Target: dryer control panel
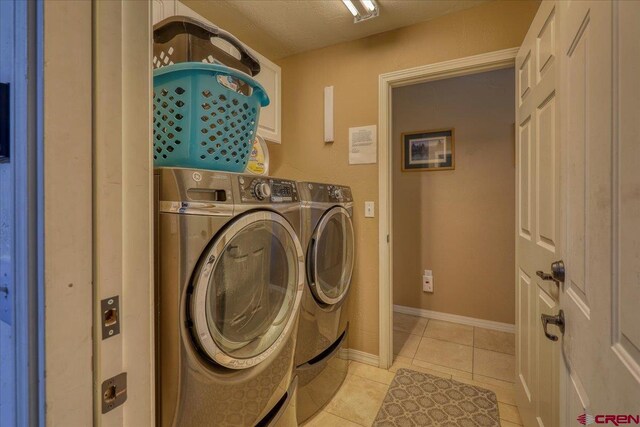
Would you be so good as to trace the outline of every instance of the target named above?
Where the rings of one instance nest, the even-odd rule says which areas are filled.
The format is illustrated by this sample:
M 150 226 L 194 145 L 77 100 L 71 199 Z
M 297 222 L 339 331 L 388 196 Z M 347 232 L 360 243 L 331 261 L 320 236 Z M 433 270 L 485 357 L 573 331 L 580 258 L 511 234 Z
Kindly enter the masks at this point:
M 354 199 L 352 199 L 351 188 L 337 185 L 328 185 L 327 188 L 329 200 L 333 202 L 341 203 L 350 202 Z
M 240 176 L 238 179 L 242 202 L 265 203 L 290 203 L 299 201 L 296 185 L 294 181 L 272 178 L 249 176 Z
M 340 185 L 319 183 L 307 182 L 298 183 L 301 196 L 303 201 L 327 203 L 348 203 L 353 201 L 352 193 L 350 187 Z

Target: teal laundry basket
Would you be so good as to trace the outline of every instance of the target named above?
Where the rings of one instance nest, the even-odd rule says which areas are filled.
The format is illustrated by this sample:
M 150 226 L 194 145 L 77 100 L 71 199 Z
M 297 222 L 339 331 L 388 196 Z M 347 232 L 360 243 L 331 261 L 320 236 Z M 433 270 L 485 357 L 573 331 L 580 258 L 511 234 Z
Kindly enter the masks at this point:
M 153 151 L 155 167 L 184 167 L 237 172 L 244 171 L 250 155 L 258 124 L 260 108 L 269 105 L 269 99 L 263 87 L 247 74 L 222 65 L 193 62 L 187 62 L 164 67 L 154 70 L 153 114 Z

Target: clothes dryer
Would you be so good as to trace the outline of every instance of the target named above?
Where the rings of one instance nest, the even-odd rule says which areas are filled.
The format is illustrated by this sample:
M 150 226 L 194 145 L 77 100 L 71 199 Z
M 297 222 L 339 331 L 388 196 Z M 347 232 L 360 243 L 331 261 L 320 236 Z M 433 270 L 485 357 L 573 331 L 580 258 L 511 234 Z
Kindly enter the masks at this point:
M 340 350 L 348 348 L 348 317 L 347 303 L 354 262 L 353 200 L 350 187 L 340 185 L 305 182 L 298 182 L 298 190 L 301 206 L 301 232 L 303 245 L 306 253 L 305 266 L 306 286 L 304 291 L 300 316 L 296 353 L 296 373 L 299 380 L 298 403 L 298 422 L 302 423 L 323 407 L 331 399 L 346 377 L 348 360 Z

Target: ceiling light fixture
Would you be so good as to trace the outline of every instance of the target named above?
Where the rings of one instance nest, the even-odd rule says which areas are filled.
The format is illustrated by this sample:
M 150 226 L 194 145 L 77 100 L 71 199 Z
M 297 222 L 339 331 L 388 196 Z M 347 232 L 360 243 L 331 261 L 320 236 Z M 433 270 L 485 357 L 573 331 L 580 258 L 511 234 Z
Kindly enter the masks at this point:
M 358 11 L 354 4 L 353 4 L 351 0 L 342 0 L 345 5 L 354 17 L 357 17 L 358 13 Z
M 376 8 L 376 7 L 372 0 L 361 0 L 361 2 L 365 7 L 367 10 L 371 12 L 375 10 Z
M 353 0 L 342 0 L 342 1 L 354 18 L 354 23 L 360 22 L 379 16 L 379 11 L 375 0 L 360 0 L 361 5 L 359 8 L 354 4 Z

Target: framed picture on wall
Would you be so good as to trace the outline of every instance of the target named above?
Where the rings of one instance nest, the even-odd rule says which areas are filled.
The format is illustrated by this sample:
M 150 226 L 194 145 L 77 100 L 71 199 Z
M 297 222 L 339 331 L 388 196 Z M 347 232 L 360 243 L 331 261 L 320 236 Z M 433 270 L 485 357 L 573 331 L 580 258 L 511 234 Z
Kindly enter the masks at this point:
M 426 171 L 449 170 L 455 170 L 454 129 L 409 132 L 401 134 L 402 150 L 402 171 Z

